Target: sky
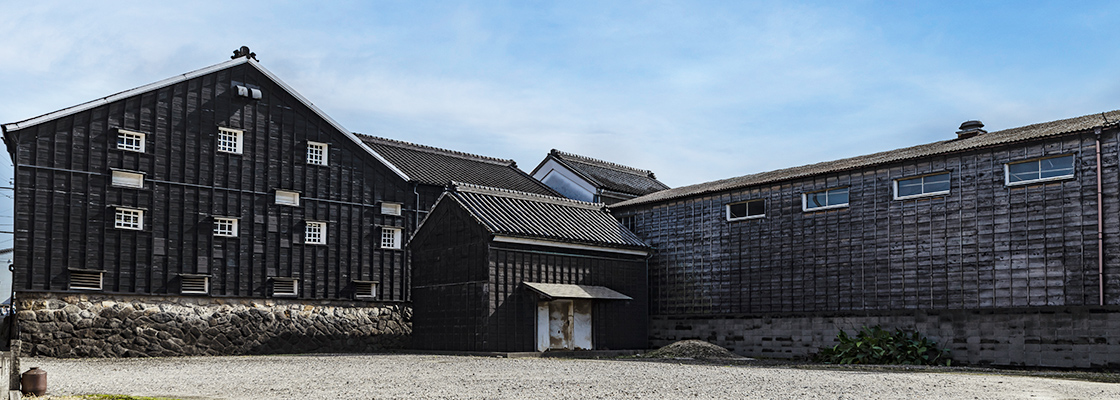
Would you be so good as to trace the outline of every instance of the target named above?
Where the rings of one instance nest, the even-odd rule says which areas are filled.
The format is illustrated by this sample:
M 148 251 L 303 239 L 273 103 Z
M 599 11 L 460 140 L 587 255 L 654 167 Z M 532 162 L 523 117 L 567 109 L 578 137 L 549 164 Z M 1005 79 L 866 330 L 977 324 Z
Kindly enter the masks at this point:
M 961 121 L 980 119 L 989 131 L 1120 109 L 1119 2 L 949 1 L 912 2 L 592 1 L 458 1 L 255 2 L 251 1 L 125 2 L 0 1 L 0 123 L 16 122 L 228 60 L 234 48 L 249 46 L 262 64 L 351 131 L 518 161 L 529 173 L 552 148 L 654 171 L 663 183 L 675 187 L 954 138 Z M 0 206 L 0 231 L 11 231 L 11 205 Z M 7 186 L 12 175 L 10 159 L 0 162 L 0 186 Z M 11 237 L 0 233 L 0 249 L 11 245 Z M 0 190 L 0 201 L 11 203 L 10 192 Z

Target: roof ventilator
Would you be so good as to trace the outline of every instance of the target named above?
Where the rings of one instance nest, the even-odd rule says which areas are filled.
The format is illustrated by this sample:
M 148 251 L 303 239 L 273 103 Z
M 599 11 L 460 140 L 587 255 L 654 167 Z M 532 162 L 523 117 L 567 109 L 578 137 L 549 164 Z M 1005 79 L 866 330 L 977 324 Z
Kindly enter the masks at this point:
M 960 125 L 960 130 L 956 132 L 958 136 L 958 139 L 962 139 L 972 137 L 983 133 L 987 133 L 987 131 L 983 130 L 984 125 L 981 121 L 977 120 L 970 120 L 966 121 Z

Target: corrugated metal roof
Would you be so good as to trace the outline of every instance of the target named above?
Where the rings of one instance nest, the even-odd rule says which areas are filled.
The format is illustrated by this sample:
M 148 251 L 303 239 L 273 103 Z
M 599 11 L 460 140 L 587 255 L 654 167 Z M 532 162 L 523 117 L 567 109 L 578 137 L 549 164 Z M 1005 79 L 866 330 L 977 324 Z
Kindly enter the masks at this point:
M 432 185 L 442 186 L 454 181 L 548 195 L 557 195 L 552 190 L 516 167 L 516 163 L 512 160 L 489 157 L 361 134 L 356 134 L 364 143 L 405 173 L 414 181 Z
M 925 157 L 1023 141 L 1100 128 L 1116 126 L 1120 120 L 1120 109 L 1107 112 L 1036 124 L 994 132 L 984 133 L 968 138 L 948 140 L 849 158 L 765 172 L 670 189 L 614 204 L 612 208 L 624 207 L 671 200 L 692 196 L 718 192 L 781 181 Z
M 585 202 L 552 196 L 487 187 L 455 182 L 445 197 L 453 198 L 473 215 L 491 234 L 498 235 L 597 246 L 637 249 L 647 249 L 645 243 L 631 232 L 620 225 L 617 220 L 604 210 L 602 204 Z
M 609 190 L 639 196 L 670 188 L 656 179 L 652 171 L 639 169 L 601 160 L 552 149 L 550 153 L 551 157 L 575 172 L 583 176 L 597 186 Z
M 618 292 L 603 286 L 597 286 L 566 284 L 553 284 L 529 282 L 522 283 L 532 290 L 551 299 L 589 299 L 612 300 L 632 300 L 631 297 Z

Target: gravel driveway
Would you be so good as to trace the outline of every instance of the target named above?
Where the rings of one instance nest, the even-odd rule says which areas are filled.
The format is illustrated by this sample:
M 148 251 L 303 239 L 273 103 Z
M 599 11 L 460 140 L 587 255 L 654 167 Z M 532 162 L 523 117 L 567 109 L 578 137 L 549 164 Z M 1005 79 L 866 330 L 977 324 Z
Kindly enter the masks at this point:
M 648 398 L 812 399 L 1120 399 L 1120 384 L 1113 384 L 985 374 L 811 370 L 784 367 L 744 365 L 728 366 L 628 360 L 590 360 L 543 358 L 490 358 L 461 356 L 388 354 L 384 355 L 317 355 L 108 359 L 66 359 L 22 358 L 23 370 L 36 365 L 48 372 L 50 395 L 104 393 L 203 399 L 582 399 Z

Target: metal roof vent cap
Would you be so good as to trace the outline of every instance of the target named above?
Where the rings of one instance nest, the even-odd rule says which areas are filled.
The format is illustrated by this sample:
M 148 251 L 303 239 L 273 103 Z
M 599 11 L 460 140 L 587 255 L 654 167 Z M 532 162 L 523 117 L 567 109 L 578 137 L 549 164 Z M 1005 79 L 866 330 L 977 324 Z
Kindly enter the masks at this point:
M 977 120 L 969 120 L 961 124 L 959 128 L 960 130 L 956 132 L 958 136 L 958 139 L 966 138 L 978 135 L 978 134 L 987 133 L 987 131 L 983 130 L 984 125 L 981 121 Z

